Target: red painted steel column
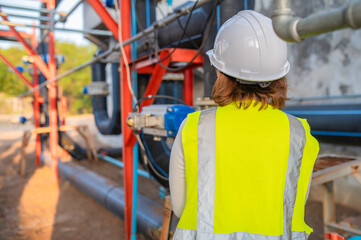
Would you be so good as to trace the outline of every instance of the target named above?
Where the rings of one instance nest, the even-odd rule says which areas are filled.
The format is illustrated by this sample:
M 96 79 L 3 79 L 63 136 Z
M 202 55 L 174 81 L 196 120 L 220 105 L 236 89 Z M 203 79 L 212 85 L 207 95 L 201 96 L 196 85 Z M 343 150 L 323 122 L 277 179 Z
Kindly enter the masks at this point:
M 186 69 L 184 72 L 184 77 L 183 94 L 183 98 L 185 103 L 190 106 L 193 106 L 193 70 L 191 69 Z
M 40 94 L 38 89 L 37 88 L 34 92 L 34 118 L 35 128 L 39 128 L 40 126 L 40 105 L 39 98 Z M 36 143 L 35 147 L 36 161 L 37 166 L 40 166 L 41 145 L 41 143 L 40 134 L 36 134 Z M 37 68 L 35 64 L 33 64 L 33 85 L 36 86 L 38 85 L 38 75 Z M 31 40 L 32 46 L 35 49 L 37 46 L 37 42 L 35 28 L 33 28 L 33 32 Z
M 57 154 L 58 136 L 58 127 L 57 96 L 57 86 L 56 81 L 52 81 L 49 85 L 48 94 L 49 108 L 50 106 L 49 113 L 50 139 L 51 168 L 52 172 L 52 177 L 54 182 L 58 183 L 58 158 Z M 48 33 L 48 40 L 49 60 L 48 67 L 49 69 L 50 79 L 55 79 L 56 77 L 55 47 L 53 27 L 54 26 L 50 26 L 50 31 Z M 48 0 L 47 5 L 47 10 L 55 12 L 55 0 Z M 54 14 L 50 13 L 50 18 L 54 19 Z M 52 19 L 50 25 L 51 25 L 55 22 Z
M 126 124 L 126 120 L 132 110 L 132 99 L 128 84 L 126 70 L 125 66 L 123 61 L 122 65 L 121 80 L 121 112 L 122 120 L 121 124 L 122 126 L 123 146 L 122 157 L 124 164 L 124 172 L 123 176 L 124 178 L 125 200 L 124 218 L 125 220 L 125 239 L 130 240 L 131 232 L 132 206 L 133 173 L 133 147 L 135 142 L 133 134 L 130 128 Z M 121 15 L 122 40 L 124 41 L 130 38 L 131 34 L 130 10 L 130 0 L 119 0 L 119 3 Z M 124 47 L 126 58 L 130 61 L 131 51 L 130 44 Z
M 67 109 L 67 98 L 63 96 L 63 97 L 60 98 L 61 112 L 61 125 L 64 125 L 62 126 L 66 125 L 66 121 Z
M 99 16 L 103 21 L 106 26 L 113 34 L 116 39 L 119 40 L 118 31 L 118 25 L 116 22 L 108 12 L 106 9 L 99 0 L 87 0 L 88 2 L 97 13 Z M 123 14 L 123 13 L 124 12 L 120 13 Z M 125 40 L 124 37 L 123 40 Z
M 158 91 L 162 81 L 163 77 L 166 72 L 166 69 L 161 66 L 160 64 L 156 64 L 153 71 L 151 78 L 149 82 L 146 90 L 144 94 L 144 97 L 151 95 L 156 95 Z M 159 56 L 159 59 L 163 59 L 162 64 L 167 67 L 168 67 L 170 60 L 171 62 L 171 57 L 166 58 L 167 55 L 168 57 L 169 52 L 167 51 L 162 51 Z M 150 99 L 144 100 L 141 105 L 141 108 L 145 106 L 151 105 L 154 101 L 154 97 Z
M 32 83 L 19 71 L 16 67 L 5 58 L 5 56 L 3 56 L 0 52 L 0 57 L 5 63 L 7 65 L 14 71 L 16 75 L 17 75 L 31 88 L 33 87 Z

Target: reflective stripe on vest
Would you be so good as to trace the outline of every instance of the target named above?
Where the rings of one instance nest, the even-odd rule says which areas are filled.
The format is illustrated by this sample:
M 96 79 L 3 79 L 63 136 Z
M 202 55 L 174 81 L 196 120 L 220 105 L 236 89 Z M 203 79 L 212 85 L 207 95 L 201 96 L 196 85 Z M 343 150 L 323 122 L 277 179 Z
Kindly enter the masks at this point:
M 301 166 L 306 140 L 305 124 L 308 126 L 306 122 L 301 121 L 294 117 L 289 115 L 287 117 L 289 124 L 290 145 L 288 154 L 287 169 L 284 189 L 283 204 L 283 234 L 278 236 L 247 232 L 218 233 L 215 229 L 214 222 L 215 217 L 216 175 L 216 130 L 217 108 L 216 108 L 190 114 L 182 132 L 182 140 L 185 159 L 191 160 L 193 156 L 197 156 L 198 164 L 191 165 L 186 162 L 187 202 L 173 239 L 178 240 L 185 239 L 189 240 L 196 239 L 204 240 L 251 239 L 280 240 L 297 239 L 302 240 L 307 238 L 309 232 L 313 231 L 306 226 L 302 227 L 302 231 L 292 230 L 292 223 L 294 216 L 294 209 L 296 198 Z M 313 162 L 304 167 L 306 169 L 311 167 L 312 172 Z M 307 147 L 314 153 L 316 148 Z M 296 215 L 303 217 L 304 212 Z M 306 174 L 302 179 L 308 178 Z M 197 184 L 194 183 L 197 178 Z

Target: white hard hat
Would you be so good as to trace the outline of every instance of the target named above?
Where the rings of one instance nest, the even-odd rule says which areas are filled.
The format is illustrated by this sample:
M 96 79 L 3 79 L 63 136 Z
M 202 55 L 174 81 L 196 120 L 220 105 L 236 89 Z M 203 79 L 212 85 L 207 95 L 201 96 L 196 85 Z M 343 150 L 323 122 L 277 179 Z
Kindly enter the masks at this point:
M 207 51 L 207 53 L 213 66 L 222 72 L 232 77 L 236 78 L 239 82 L 252 84 L 256 83 L 273 81 L 283 77 L 289 72 L 290 65 L 287 59 L 287 44 L 276 35 L 273 29 L 272 24 L 270 19 L 263 15 L 251 10 L 240 11 L 240 12 L 225 22 L 220 28 L 215 39 L 214 49 Z

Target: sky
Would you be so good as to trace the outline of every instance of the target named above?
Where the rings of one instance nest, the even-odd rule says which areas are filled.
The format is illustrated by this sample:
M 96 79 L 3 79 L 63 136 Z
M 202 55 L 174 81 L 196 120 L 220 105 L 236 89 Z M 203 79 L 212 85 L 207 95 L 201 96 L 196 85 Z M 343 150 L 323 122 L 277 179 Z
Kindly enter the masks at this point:
M 20 15 L 39 16 L 39 13 L 23 10 L 17 10 L 4 7 L 3 5 L 7 5 L 27 7 L 32 8 L 40 8 L 41 1 L 37 0 L 0 0 L 1 10 L 6 13 L 12 13 Z M 83 8 L 82 3 L 72 14 L 68 19 L 66 23 L 58 23 L 55 27 L 62 27 L 74 29 L 83 29 Z M 84 38 L 82 34 L 58 31 L 55 31 L 55 39 L 65 41 L 73 42 L 79 45 L 85 45 L 91 43 Z M 67 12 L 79 1 L 77 0 L 62 0 L 58 6 L 56 11 Z M 15 17 L 8 17 L 11 22 L 18 23 L 33 24 L 34 20 Z M 7 41 L 0 41 L 0 48 L 6 48 L 21 44 Z M 16 30 L 30 33 L 32 32 L 32 28 L 16 27 Z M 0 25 L 0 30 L 9 30 L 8 26 L 4 25 Z M 39 21 L 35 20 L 35 24 L 39 25 Z

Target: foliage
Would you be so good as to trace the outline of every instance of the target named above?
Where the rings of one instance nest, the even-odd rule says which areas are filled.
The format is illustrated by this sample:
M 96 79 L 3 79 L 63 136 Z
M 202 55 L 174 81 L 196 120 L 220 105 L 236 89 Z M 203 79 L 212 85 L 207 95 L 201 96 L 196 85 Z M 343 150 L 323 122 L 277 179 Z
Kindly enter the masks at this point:
M 62 91 L 63 96 L 66 96 L 68 100 L 68 111 L 73 114 L 87 112 L 92 112 L 91 97 L 83 95 L 83 87 L 91 82 L 91 71 L 90 66 L 83 69 L 73 73 L 59 80 L 59 90 Z M 82 46 L 77 46 L 76 44 L 67 42 L 57 42 L 56 53 L 60 54 L 65 56 L 65 62 L 59 67 L 58 74 L 63 73 L 93 58 L 96 48 L 94 45 Z
M 9 94 L 12 95 L 18 95 L 26 91 L 27 89 L 27 85 L 12 72 L 12 70 L 9 71 L 9 67 L 4 63 L 0 59 L 0 92 L 4 92 Z M 26 55 L 26 53 L 24 49 L 20 47 L 16 46 L 16 47 L 9 48 L 7 49 L 1 50 L 1 54 L 5 56 L 14 66 L 22 65 L 21 58 Z M 31 79 L 29 74 L 23 74 L 29 79 Z
M 83 87 L 91 81 L 91 71 L 90 67 L 87 67 L 58 80 L 59 96 L 63 96 L 67 97 L 68 103 L 68 112 L 71 114 L 77 114 L 87 112 L 92 112 L 91 101 L 91 97 L 83 95 L 82 91 Z M 93 57 L 96 47 L 92 45 L 83 46 L 79 46 L 74 43 L 66 42 L 60 42 L 56 41 L 56 54 L 64 55 L 66 61 L 58 67 L 58 74 L 63 73 L 89 60 Z M 0 92 L 6 93 L 10 95 L 15 96 L 25 92 L 27 88 L 26 84 L 13 73 L 9 69 L 7 65 L 0 60 Z M 6 49 L 0 49 L 1 53 L 12 63 L 15 65 L 23 65 L 21 59 L 23 56 L 27 56 L 26 51 L 21 47 L 16 46 Z M 30 80 L 31 76 L 27 73 L 23 74 Z

